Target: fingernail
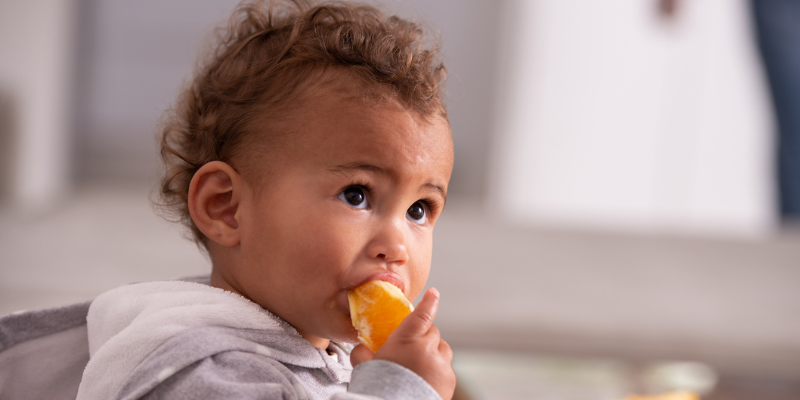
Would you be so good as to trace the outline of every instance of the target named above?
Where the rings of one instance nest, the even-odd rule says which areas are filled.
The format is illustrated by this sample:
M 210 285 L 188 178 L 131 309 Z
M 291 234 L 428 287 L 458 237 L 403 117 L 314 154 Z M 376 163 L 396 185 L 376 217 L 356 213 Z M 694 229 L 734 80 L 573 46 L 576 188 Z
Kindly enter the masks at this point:
M 439 291 L 435 288 L 430 288 L 430 292 L 438 299 L 440 296 L 440 295 Z

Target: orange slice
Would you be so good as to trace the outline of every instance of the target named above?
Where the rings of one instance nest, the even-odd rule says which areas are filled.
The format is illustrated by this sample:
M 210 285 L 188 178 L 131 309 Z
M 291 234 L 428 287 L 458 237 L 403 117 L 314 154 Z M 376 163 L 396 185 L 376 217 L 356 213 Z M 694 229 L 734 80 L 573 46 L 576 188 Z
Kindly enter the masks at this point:
M 375 353 L 386 341 L 389 335 L 396 329 L 406 316 L 413 311 L 413 307 L 400 290 L 395 286 L 387 282 L 375 280 L 367 282 L 348 292 L 348 297 L 352 324 L 358 332 L 359 341 Z

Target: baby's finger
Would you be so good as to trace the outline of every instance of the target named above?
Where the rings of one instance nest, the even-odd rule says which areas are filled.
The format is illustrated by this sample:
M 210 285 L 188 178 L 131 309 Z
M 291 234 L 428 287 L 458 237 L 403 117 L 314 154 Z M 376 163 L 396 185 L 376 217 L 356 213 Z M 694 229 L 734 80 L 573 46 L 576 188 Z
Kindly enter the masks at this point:
M 372 360 L 374 357 L 374 353 L 368 348 L 362 344 L 359 344 L 352 349 L 350 356 L 350 361 L 352 366 L 354 367 L 363 362 Z
M 426 336 L 430 338 L 432 340 L 437 342 L 441 340 L 441 336 L 439 328 L 435 325 L 431 325 L 427 332 L 426 331 Z
M 406 337 L 421 336 L 426 334 L 430 329 L 437 312 L 439 303 L 439 292 L 434 288 L 430 288 L 424 295 L 421 301 L 412 313 L 407 316 L 394 332 L 393 335 Z

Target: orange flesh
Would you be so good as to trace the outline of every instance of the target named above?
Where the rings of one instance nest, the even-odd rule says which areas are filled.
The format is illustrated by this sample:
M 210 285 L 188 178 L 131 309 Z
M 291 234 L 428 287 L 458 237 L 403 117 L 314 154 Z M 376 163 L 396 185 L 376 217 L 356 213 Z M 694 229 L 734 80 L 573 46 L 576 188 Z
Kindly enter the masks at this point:
M 375 353 L 386 341 L 388 337 L 399 325 L 405 317 L 413 311 L 413 307 L 397 287 L 384 281 L 369 281 L 348 292 L 348 297 L 350 308 L 352 324 L 359 333 L 359 341 Z

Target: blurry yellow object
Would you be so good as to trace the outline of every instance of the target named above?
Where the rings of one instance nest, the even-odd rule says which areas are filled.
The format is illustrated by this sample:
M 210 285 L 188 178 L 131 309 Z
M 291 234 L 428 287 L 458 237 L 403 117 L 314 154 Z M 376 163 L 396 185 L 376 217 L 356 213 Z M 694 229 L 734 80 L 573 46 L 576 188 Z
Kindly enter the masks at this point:
M 674 392 L 651 396 L 630 396 L 622 400 L 700 400 L 696 393 L 683 391 L 681 392 Z

